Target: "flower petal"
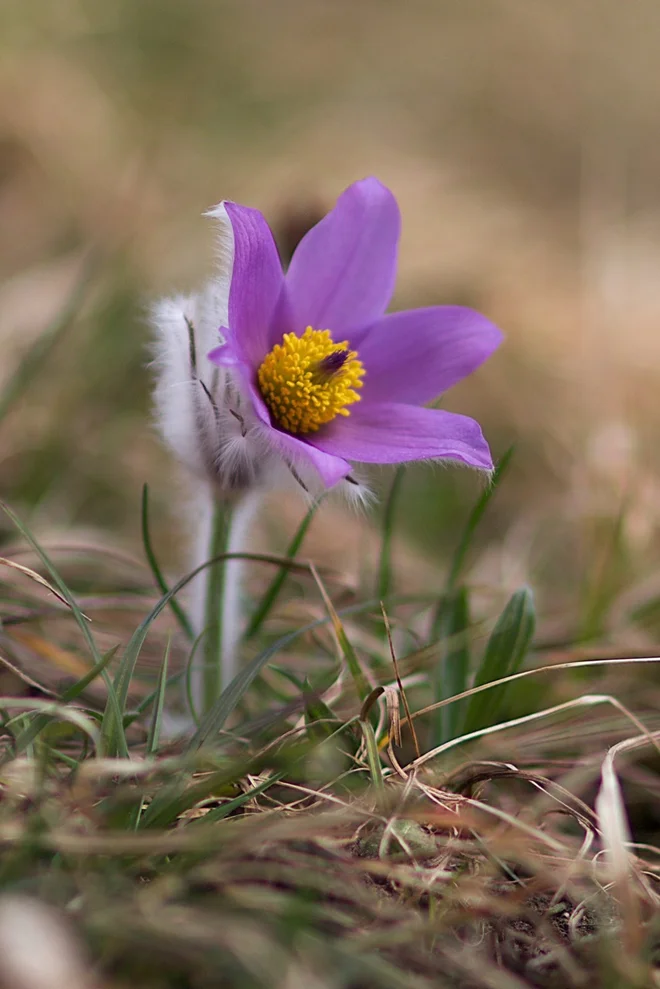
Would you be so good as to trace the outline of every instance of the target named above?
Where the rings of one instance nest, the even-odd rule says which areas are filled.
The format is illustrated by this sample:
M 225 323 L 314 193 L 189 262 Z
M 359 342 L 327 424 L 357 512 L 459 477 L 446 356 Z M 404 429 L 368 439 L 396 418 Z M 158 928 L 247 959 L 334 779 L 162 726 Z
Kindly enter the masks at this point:
M 268 431 L 268 442 L 273 443 L 286 460 L 294 465 L 302 460 L 311 463 L 321 477 L 326 487 L 332 487 L 350 473 L 351 465 L 342 458 L 326 452 L 312 445 L 293 436 L 272 428 Z
M 367 178 L 352 185 L 340 196 L 334 209 L 305 235 L 295 252 L 286 278 L 288 293 L 293 310 L 296 332 L 301 332 L 309 325 L 317 329 L 330 329 L 337 340 L 372 323 L 383 315 L 393 292 L 396 273 L 397 248 L 400 230 L 400 216 L 397 203 L 392 193 L 375 178 Z
M 258 388 L 253 368 L 248 364 L 237 350 L 233 340 L 229 338 L 228 342 L 214 349 L 207 355 L 210 361 L 218 366 L 234 369 L 245 393 L 249 396 L 254 410 L 257 416 L 266 426 L 271 427 L 271 417 Z M 221 332 L 226 335 L 228 331 L 221 327 Z
M 324 433 L 310 440 L 317 448 L 333 456 L 366 463 L 397 463 L 428 459 L 452 459 L 480 469 L 490 470 L 493 466 L 490 451 L 477 422 L 468 417 L 444 411 L 384 402 L 366 404 L 355 409 L 349 417 L 334 420 Z
M 208 359 L 213 363 L 219 366 L 234 367 L 242 363 L 241 358 L 236 352 L 232 343 L 226 342 L 212 349 L 207 355 Z M 229 331 L 224 327 L 220 327 L 220 332 L 227 338 Z
M 458 306 L 441 306 L 389 314 L 370 328 L 360 345 L 359 356 L 366 369 L 362 398 L 366 402 L 386 401 L 421 404 L 431 400 L 474 371 L 489 357 L 502 341 L 501 331 L 486 318 L 473 310 Z
M 259 365 L 270 348 L 270 324 L 284 285 L 281 264 L 273 236 L 265 219 L 259 211 L 230 202 L 223 202 L 208 213 L 221 223 L 221 249 L 227 256 L 227 261 L 231 266 L 231 275 L 228 310 L 229 334 L 237 353 L 254 369 Z

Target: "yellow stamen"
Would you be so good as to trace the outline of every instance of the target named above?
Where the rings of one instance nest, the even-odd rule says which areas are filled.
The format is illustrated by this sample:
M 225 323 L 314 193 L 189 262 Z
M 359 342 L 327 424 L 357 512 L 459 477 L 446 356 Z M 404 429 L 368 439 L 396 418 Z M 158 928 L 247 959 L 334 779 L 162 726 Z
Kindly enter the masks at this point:
M 330 331 L 307 328 L 301 338 L 292 333 L 284 334 L 282 343 L 275 346 L 267 355 L 258 370 L 258 380 L 262 396 L 271 414 L 281 428 L 293 435 L 314 432 L 338 415 L 349 416 L 347 406 L 360 400 L 360 396 L 354 389 L 360 389 L 365 371 L 355 352 L 350 350 L 348 342 L 334 343 Z

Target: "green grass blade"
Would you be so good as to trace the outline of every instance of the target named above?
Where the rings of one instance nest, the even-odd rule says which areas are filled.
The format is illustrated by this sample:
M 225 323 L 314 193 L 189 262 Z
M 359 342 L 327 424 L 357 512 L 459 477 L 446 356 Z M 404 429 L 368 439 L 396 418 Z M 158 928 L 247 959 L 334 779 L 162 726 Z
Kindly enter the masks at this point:
M 289 572 L 289 568 L 283 566 L 276 575 L 260 601 L 249 623 L 244 636 L 246 640 L 253 638 L 259 631 L 272 609 L 281 591 Z M 300 524 L 286 551 L 286 558 L 293 561 L 300 550 L 305 537 L 320 503 L 320 498 L 311 507 Z
M 93 667 L 79 680 L 60 694 L 60 702 L 67 703 L 77 698 L 87 687 L 94 680 L 105 670 L 120 647 L 116 646 L 103 655 L 98 663 Z M 51 720 L 49 716 L 40 715 L 26 728 L 18 736 L 15 742 L 15 754 L 19 755 L 34 741 L 42 730 Z
M 144 712 L 150 708 L 155 701 L 159 691 L 159 684 L 157 687 L 143 698 L 131 711 L 126 713 L 124 719 L 124 726 L 127 727 L 138 719 Z M 180 671 L 168 677 L 165 686 L 165 690 L 180 683 L 185 675 L 185 671 Z
M 57 701 L 25 697 L 0 697 L 0 710 L 10 710 L 17 707 L 23 712 L 44 712 L 43 716 L 50 720 L 55 719 L 69 722 L 89 737 L 98 750 L 99 738 L 98 730 L 92 718 L 76 708 L 67 706 Z M 5 729 L 10 729 L 14 721 L 22 717 L 22 713 L 6 722 Z
M 198 782 L 192 782 L 189 774 L 182 770 L 172 775 L 169 783 L 161 788 L 141 815 L 139 822 L 139 829 L 165 828 L 169 826 L 183 813 L 201 801 L 210 797 L 231 796 L 237 793 L 236 780 L 251 768 L 247 762 L 244 766 L 227 764 L 226 768 L 207 774 Z
M 206 561 L 182 578 L 159 600 L 133 634 L 127 645 L 115 676 L 114 686 L 120 712 L 125 710 L 130 685 L 141 650 L 152 624 L 168 605 L 170 600 L 201 572 L 209 566 L 232 559 L 246 559 L 278 566 L 282 566 L 282 559 L 266 554 L 238 553 L 225 553 Z M 106 708 L 102 729 L 102 737 L 107 748 L 107 754 L 118 755 L 117 741 L 114 737 L 113 712 Z M 301 567 L 293 561 L 289 561 L 290 566 L 306 571 L 308 567 Z M 368 602 L 369 606 L 374 607 L 373 602 Z
M 532 641 L 535 629 L 535 607 L 531 590 L 525 587 L 514 593 L 502 612 L 489 639 L 482 661 L 475 677 L 474 686 L 479 686 L 518 672 Z M 464 734 L 495 724 L 506 690 L 506 685 L 474 696 L 469 701 L 463 727 Z
M 81 276 L 74 287 L 69 299 L 47 329 L 39 337 L 24 356 L 10 377 L 6 387 L 0 395 L 0 424 L 27 389 L 46 363 L 52 352 L 73 322 L 91 282 L 97 260 L 96 255 L 90 255 L 85 263 Z
M 171 643 L 171 638 L 168 639 L 162 665 L 160 670 L 152 719 L 146 745 L 146 751 L 147 755 L 154 755 L 159 748 L 162 719 L 166 690 L 168 679 L 168 672 Z
M 463 586 L 446 593 L 442 600 L 434 625 L 434 635 L 439 641 L 439 655 L 433 671 L 433 688 L 434 702 L 446 699 L 467 690 L 470 664 L 469 631 L 470 621 L 468 590 Z M 434 716 L 433 744 L 439 744 L 452 738 L 458 734 L 464 715 L 463 702 L 459 702 L 437 709 Z
M 249 790 L 230 800 L 216 808 L 211 810 L 202 818 L 198 822 L 193 822 L 192 826 L 198 828 L 222 820 L 248 802 L 268 789 L 273 785 L 283 779 L 285 775 L 284 771 L 280 771 L 273 774 Z
M 162 594 L 166 594 L 169 590 L 155 555 L 151 539 L 149 525 L 149 488 L 145 482 L 142 492 L 141 515 L 141 526 L 143 546 L 146 558 L 155 581 Z M 170 607 L 177 621 L 185 636 L 191 641 L 194 637 L 193 629 L 185 612 L 176 599 L 172 598 L 170 602 Z
M 212 709 L 206 714 L 189 743 L 189 749 L 194 750 L 205 744 L 223 728 L 227 720 L 255 678 L 272 657 L 304 634 L 332 621 L 333 617 L 329 615 L 318 619 L 288 633 L 273 643 L 256 657 L 239 673 L 225 690 Z M 353 605 L 334 613 L 337 618 L 376 610 L 378 602 L 371 600 L 357 605 Z M 365 696 L 369 693 L 367 684 Z M 362 676 L 361 672 L 358 665 L 358 673 Z
M 459 580 L 473 536 L 509 465 L 515 448 L 511 446 L 505 452 L 496 466 L 490 481 L 478 499 L 471 512 L 452 560 L 447 585 L 447 591 L 451 590 Z
M 116 750 L 124 756 L 129 755 L 122 721 L 125 701 L 121 702 L 115 691 L 113 683 L 105 668 L 105 664 L 89 628 L 89 620 L 84 616 L 71 592 L 48 556 L 36 540 L 29 529 L 5 502 L 0 501 L 0 507 L 9 518 L 37 555 L 55 585 L 65 599 L 88 647 L 93 660 L 94 666 L 90 673 L 93 678 L 99 674 L 103 677 L 108 693 L 106 709 L 116 723 Z
M 320 741 L 331 736 L 341 723 L 337 716 L 325 703 L 319 695 L 313 688 L 308 678 L 305 678 L 303 686 L 303 695 L 305 703 L 304 714 L 310 740 Z
M 359 723 L 364 739 L 368 766 L 372 784 L 377 792 L 382 793 L 384 789 L 384 782 L 378 746 L 373 727 L 370 721 L 366 717 L 360 719 Z
M 384 509 L 382 528 L 381 548 L 379 560 L 376 594 L 379 600 L 385 600 L 390 592 L 392 583 L 391 557 L 392 539 L 396 509 L 405 471 L 404 466 L 399 466 L 395 473 Z
M 222 693 L 218 700 L 202 719 L 200 724 L 189 744 L 189 749 L 193 750 L 203 745 L 223 728 L 227 720 L 253 681 L 272 657 L 296 639 L 303 630 L 297 629 L 279 639 L 262 652 L 238 673 L 234 679 Z M 315 622 L 312 627 L 317 627 Z

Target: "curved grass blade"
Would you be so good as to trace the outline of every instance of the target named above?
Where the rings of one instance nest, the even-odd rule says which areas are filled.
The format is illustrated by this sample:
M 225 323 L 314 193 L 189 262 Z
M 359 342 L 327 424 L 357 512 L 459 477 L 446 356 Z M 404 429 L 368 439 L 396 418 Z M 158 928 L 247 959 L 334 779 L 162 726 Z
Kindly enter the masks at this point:
M 535 628 L 535 610 L 532 591 L 526 587 L 514 593 L 502 612 L 489 639 L 482 661 L 475 677 L 474 686 L 479 687 L 518 672 L 532 641 Z M 500 687 L 470 697 L 462 730 L 467 733 L 495 724 L 507 687 Z
M 151 540 L 149 524 L 149 491 L 148 484 L 144 483 L 142 491 L 141 514 L 141 527 L 143 546 L 147 561 L 155 581 L 162 594 L 166 594 L 169 589 L 156 558 Z M 176 599 L 172 598 L 170 602 L 170 607 L 185 636 L 191 641 L 194 637 L 192 627 L 186 613 Z
M 309 566 L 298 564 L 294 561 L 283 561 L 281 557 L 265 554 L 239 553 L 225 553 L 203 563 L 178 581 L 156 604 L 134 632 L 125 650 L 114 679 L 114 687 L 119 713 L 121 732 L 119 743 L 124 735 L 121 719 L 126 706 L 129 688 L 142 647 L 152 624 L 167 606 L 172 598 L 200 573 L 209 566 L 232 559 L 245 559 L 280 566 L 285 562 L 287 566 L 305 572 L 309 572 Z M 107 755 L 118 755 L 118 740 L 115 736 L 116 729 L 114 725 L 115 712 L 107 706 L 103 718 L 102 735 Z
M 399 466 L 395 473 L 385 505 L 383 518 L 381 548 L 379 561 L 376 594 L 380 601 L 386 599 L 390 591 L 392 582 L 391 555 L 392 539 L 396 509 L 405 471 L 404 466 Z
M 117 750 L 123 755 L 129 755 L 122 721 L 125 701 L 120 702 L 112 681 L 105 668 L 105 664 L 89 628 L 89 621 L 79 608 L 73 595 L 46 553 L 41 547 L 28 528 L 5 502 L 0 501 L 0 507 L 6 514 L 40 559 L 51 579 L 66 601 L 89 649 L 93 660 L 94 666 L 103 678 L 108 692 L 108 701 L 106 707 L 112 714 L 117 726 L 116 741 Z
M 459 578 L 474 534 L 512 458 L 514 447 L 512 446 L 507 449 L 496 466 L 489 484 L 484 490 L 478 499 L 471 512 L 453 557 L 447 582 L 447 591 L 452 590 Z
M 194 750 L 205 744 L 223 728 L 227 720 L 252 682 L 272 657 L 304 634 L 332 621 L 332 616 L 329 614 L 288 633 L 266 648 L 245 667 L 239 673 L 224 691 L 214 706 L 206 715 L 188 745 L 188 750 Z M 380 602 L 371 600 L 353 605 L 334 613 L 337 618 L 375 610 Z M 408 601 L 410 597 L 404 597 L 401 601 Z M 365 696 L 369 692 L 367 686 Z
M 245 641 L 253 638 L 258 632 L 271 611 L 281 591 L 289 572 L 288 568 L 282 567 L 266 591 L 250 620 L 244 635 Z M 310 508 L 300 524 L 286 551 L 286 558 L 293 561 L 299 552 L 312 520 L 319 506 L 321 499 L 318 499 Z
M 348 669 L 352 676 L 361 702 L 369 695 L 370 687 L 365 676 L 356 653 L 346 633 L 342 623 L 335 609 L 314 565 L 310 563 L 310 567 L 322 597 L 325 606 L 332 623 L 334 632 Z
M 251 684 L 271 658 L 297 638 L 304 630 L 318 626 L 316 622 L 301 629 L 294 630 L 278 640 L 266 649 L 241 670 L 220 696 L 217 701 L 204 717 L 189 744 L 189 749 L 193 750 L 202 746 L 212 737 L 222 730 L 227 720 Z
M 71 723 L 89 736 L 98 750 L 99 740 L 99 732 L 92 719 L 76 708 L 69 707 L 56 701 L 30 698 L 0 697 L 0 710 L 8 710 L 15 708 L 20 708 L 22 712 L 41 712 L 49 721 L 53 718 Z M 5 724 L 5 729 L 9 729 L 16 718 L 23 715 L 17 715 Z
M 28 577 L 45 588 L 51 593 L 63 604 L 67 607 L 69 607 L 68 601 L 52 584 L 35 571 L 12 560 L 0 556 L 0 565 L 14 570 Z M 83 615 L 88 621 L 87 615 Z
M 142 814 L 139 823 L 139 827 L 148 829 L 168 827 L 181 815 L 201 801 L 210 797 L 239 796 L 237 782 L 254 768 L 254 762 L 247 760 L 242 763 L 235 761 L 228 761 L 220 768 L 205 774 L 201 780 L 195 780 L 190 773 L 182 769 L 172 775 L 168 784 L 160 788 Z
M 115 646 L 103 655 L 98 663 L 74 684 L 65 690 L 59 697 L 60 703 L 69 703 L 78 697 L 107 667 L 117 652 L 119 647 Z M 34 740 L 50 720 L 48 715 L 40 715 L 18 735 L 14 746 L 16 755 L 21 754 Z

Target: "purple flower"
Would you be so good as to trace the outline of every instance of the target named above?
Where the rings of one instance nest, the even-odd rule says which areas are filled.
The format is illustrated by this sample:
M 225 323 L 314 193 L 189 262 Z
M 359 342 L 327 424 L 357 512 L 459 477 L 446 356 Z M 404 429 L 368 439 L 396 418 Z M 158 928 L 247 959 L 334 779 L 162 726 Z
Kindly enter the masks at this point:
M 385 315 L 395 284 L 400 215 L 394 195 L 374 177 L 350 185 L 333 208 L 301 241 L 285 276 L 269 226 L 259 211 L 226 201 L 210 213 L 223 224 L 230 265 L 227 326 L 219 328 L 225 342 L 208 354 L 211 361 L 232 371 L 243 395 L 244 430 L 266 459 L 275 452 L 297 475 L 311 464 L 328 488 L 350 475 L 352 462 L 386 464 L 432 459 L 453 460 L 487 471 L 493 468 L 490 451 L 478 424 L 469 417 L 422 406 L 478 368 L 501 343 L 501 332 L 481 314 L 458 306 L 438 306 Z

